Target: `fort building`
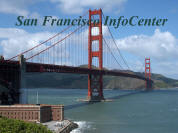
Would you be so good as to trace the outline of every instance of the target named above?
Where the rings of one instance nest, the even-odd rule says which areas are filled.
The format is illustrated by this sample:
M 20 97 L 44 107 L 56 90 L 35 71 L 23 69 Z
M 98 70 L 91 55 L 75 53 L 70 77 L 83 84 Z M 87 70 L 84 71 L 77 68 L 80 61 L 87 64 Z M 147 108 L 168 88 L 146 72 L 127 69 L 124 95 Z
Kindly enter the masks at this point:
M 8 118 L 21 120 L 26 121 L 34 122 L 38 122 L 42 123 L 50 121 L 60 121 L 64 120 L 64 106 L 62 105 L 56 105 L 38 104 L 16 104 L 12 105 L 1 105 L 0 108 L 0 116 L 3 116 Z

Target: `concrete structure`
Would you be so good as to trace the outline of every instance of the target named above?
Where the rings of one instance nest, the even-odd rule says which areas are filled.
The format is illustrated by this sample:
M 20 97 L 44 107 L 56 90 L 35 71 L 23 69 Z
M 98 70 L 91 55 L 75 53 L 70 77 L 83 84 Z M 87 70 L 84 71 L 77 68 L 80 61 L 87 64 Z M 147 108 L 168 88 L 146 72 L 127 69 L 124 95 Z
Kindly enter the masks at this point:
M 26 70 L 26 58 L 25 60 L 24 55 L 19 55 L 21 56 L 18 56 L 20 67 L 20 84 L 19 82 L 20 86 L 20 103 L 23 104 L 27 104 L 28 99 L 27 98 L 27 94 L 28 96 L 26 88 L 26 80 L 25 76 Z
M 0 56 L 0 61 L 3 61 L 4 59 L 4 58 L 1 54 Z
M 62 105 L 47 105 L 43 104 L 39 105 L 31 104 L 18 104 L 14 105 L 4 105 L 0 106 L 0 116 L 3 116 L 9 118 L 21 120 L 34 122 L 38 122 L 42 123 L 53 120 L 57 121 L 61 121 L 64 120 L 64 106 Z
M 1 104 L 5 105 L 10 104 L 15 104 L 19 103 L 19 99 L 20 91 L 19 93 L 20 83 L 20 76 L 19 63 L 16 61 L 12 63 L 13 62 L 8 62 L 8 61 L 5 63 L 4 57 L 0 57 L 0 84 L 4 87 L 6 88 L 5 92 L 0 96 Z

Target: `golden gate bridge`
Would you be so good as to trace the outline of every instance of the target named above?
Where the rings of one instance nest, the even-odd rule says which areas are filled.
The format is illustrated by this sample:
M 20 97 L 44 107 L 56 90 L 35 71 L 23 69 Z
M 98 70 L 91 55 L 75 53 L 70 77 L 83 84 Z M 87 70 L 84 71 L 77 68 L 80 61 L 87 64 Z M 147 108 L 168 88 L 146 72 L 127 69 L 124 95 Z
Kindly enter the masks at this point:
M 152 89 L 153 80 L 151 80 L 150 63 L 150 59 L 148 58 L 145 59 L 145 77 L 129 72 L 130 68 L 126 60 L 123 56 L 111 31 L 107 25 L 107 34 L 103 33 L 103 29 L 102 21 L 105 17 L 101 9 L 87 12 L 82 17 L 86 17 L 89 12 L 89 25 L 69 26 L 53 36 L 37 45 L 14 56 L 8 59 L 4 59 L 4 57 L 1 57 L 0 62 L 0 84 L 4 86 L 9 89 L 12 94 L 12 101 L 5 104 L 12 104 L 20 102 L 20 89 L 25 87 L 25 73 L 52 72 L 61 73 L 88 74 L 88 92 L 87 101 L 97 101 L 104 100 L 103 89 L 103 76 L 106 75 L 118 76 L 134 78 L 146 81 L 145 82 L 145 86 L 146 90 Z M 100 21 L 97 23 L 93 23 L 92 20 L 97 19 Z M 88 67 L 84 67 L 84 64 L 88 64 Z M 112 69 L 114 65 L 117 70 Z M 123 63 L 126 68 L 124 70 Z M 122 63 L 118 60 L 122 60 Z

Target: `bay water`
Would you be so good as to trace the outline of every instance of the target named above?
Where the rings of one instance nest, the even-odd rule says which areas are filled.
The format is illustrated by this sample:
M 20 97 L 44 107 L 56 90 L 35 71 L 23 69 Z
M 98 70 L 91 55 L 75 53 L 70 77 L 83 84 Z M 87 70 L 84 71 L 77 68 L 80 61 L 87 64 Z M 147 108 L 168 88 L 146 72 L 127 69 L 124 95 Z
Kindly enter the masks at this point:
M 87 95 L 87 89 L 61 89 L 41 88 L 39 89 L 27 89 L 28 99 L 28 103 L 36 104 L 37 102 L 41 104 L 64 104 L 65 108 L 65 118 L 71 120 L 75 122 L 79 125 L 79 128 L 72 131 L 72 133 L 178 133 L 178 89 L 174 88 L 170 88 L 169 90 L 156 90 L 148 92 L 143 92 L 131 90 L 104 90 L 104 95 L 106 99 L 111 99 L 114 101 L 108 102 L 89 103 L 78 101 L 78 99 L 85 99 Z

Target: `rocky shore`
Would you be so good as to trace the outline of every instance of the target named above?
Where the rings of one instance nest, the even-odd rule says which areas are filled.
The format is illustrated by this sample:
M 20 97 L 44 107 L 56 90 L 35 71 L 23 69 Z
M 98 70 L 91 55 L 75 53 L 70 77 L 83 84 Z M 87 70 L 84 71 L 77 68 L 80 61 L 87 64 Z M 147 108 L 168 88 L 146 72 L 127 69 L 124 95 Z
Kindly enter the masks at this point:
M 43 125 L 47 126 L 49 129 L 55 133 L 69 133 L 73 130 L 79 127 L 78 126 L 76 123 L 75 123 L 69 120 L 65 120 L 60 122 L 54 121 L 43 123 Z

